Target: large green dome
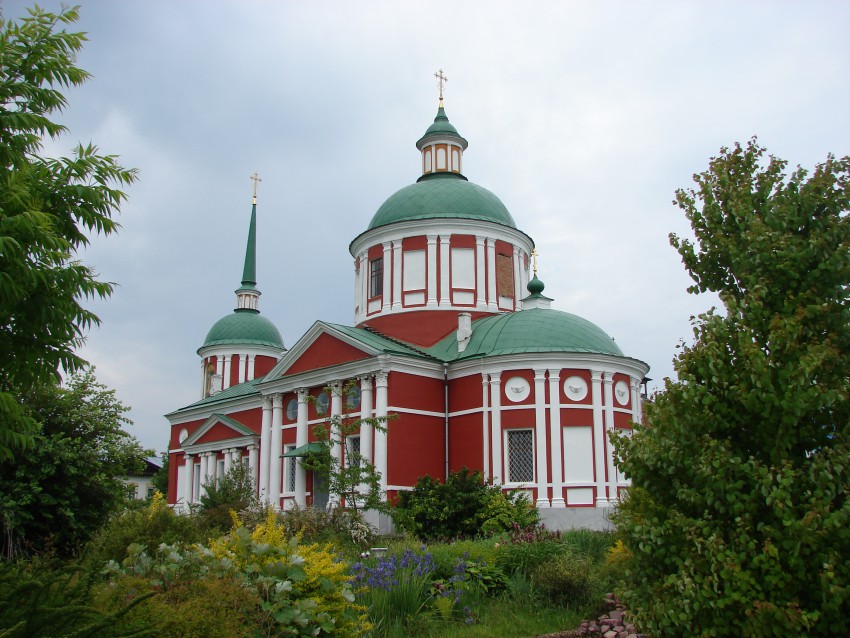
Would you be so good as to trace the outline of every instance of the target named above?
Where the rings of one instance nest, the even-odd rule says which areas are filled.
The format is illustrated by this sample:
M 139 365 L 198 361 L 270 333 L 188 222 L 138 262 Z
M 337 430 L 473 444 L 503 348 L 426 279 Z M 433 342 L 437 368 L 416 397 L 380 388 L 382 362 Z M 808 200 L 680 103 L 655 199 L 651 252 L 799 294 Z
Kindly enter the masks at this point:
M 369 230 L 398 222 L 424 219 L 445 218 L 470 219 L 488 221 L 515 228 L 516 224 L 506 207 L 496 195 L 484 188 L 470 182 L 460 175 L 449 173 L 436 173 L 421 177 L 417 182 L 401 189 L 388 198 L 374 215 L 369 225 Z
M 594 353 L 624 357 L 623 353 L 611 337 L 590 321 L 573 314 L 555 310 L 538 308 L 487 317 L 474 322 L 471 338 L 464 352 L 457 354 L 457 337 L 453 333 L 434 346 L 431 352 L 443 359 L 463 359 L 476 357 L 531 353 L 561 352 L 566 353 Z
M 258 345 L 284 349 L 283 340 L 278 330 L 271 321 L 252 310 L 239 309 L 218 320 L 209 331 L 201 348 L 218 345 Z

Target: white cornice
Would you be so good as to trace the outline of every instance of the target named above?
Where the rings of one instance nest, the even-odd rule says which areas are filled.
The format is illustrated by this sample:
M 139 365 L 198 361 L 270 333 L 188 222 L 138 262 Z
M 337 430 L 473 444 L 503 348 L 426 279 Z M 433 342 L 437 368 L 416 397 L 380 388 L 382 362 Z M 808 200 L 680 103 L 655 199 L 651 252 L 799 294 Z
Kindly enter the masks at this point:
M 227 415 L 231 413 L 261 406 L 259 395 L 254 394 L 252 395 L 235 397 L 229 400 L 225 400 L 219 403 L 205 404 L 190 408 L 183 408 L 179 410 L 165 415 L 171 425 L 175 425 L 206 418 L 215 413 L 219 413 Z
M 534 369 L 543 366 L 550 368 L 567 368 L 590 369 L 612 373 L 616 372 L 642 379 L 649 370 L 649 365 L 636 359 L 620 356 L 589 353 L 555 353 L 529 353 L 504 355 L 466 360 L 450 363 L 448 373 L 449 379 L 454 379 L 475 374 L 500 372 L 515 369 Z

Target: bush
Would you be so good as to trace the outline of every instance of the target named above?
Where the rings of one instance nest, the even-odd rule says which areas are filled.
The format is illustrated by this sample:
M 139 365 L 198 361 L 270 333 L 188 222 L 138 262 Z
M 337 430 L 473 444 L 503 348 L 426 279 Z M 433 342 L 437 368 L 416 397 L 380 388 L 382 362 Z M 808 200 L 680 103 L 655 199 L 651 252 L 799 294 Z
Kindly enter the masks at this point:
M 484 533 L 493 533 L 510 529 L 513 522 L 523 526 L 537 524 L 537 510 L 519 493 L 504 493 L 500 487 L 485 482 L 481 473 L 465 468 L 459 472 L 451 474 L 445 484 L 429 476 L 421 477 L 412 491 L 401 492 L 392 514 L 398 527 L 422 540 L 447 539 L 478 536 Z
M 237 462 L 232 464 L 226 473 L 220 477 L 215 477 L 205 484 L 200 499 L 200 504 L 197 509 L 198 525 L 212 533 L 221 533 L 231 528 L 232 520 L 231 512 L 242 513 L 260 509 L 259 503 L 255 491 L 255 483 L 250 468 L 241 462 Z
M 599 590 L 598 581 L 594 576 L 593 564 L 588 557 L 568 552 L 536 565 L 532 575 L 532 581 L 538 593 L 553 604 L 562 605 L 580 606 L 588 604 L 594 597 L 595 593 L 603 594 Z
M 553 532 L 540 528 L 521 529 L 516 525 L 511 533 L 500 546 L 496 558 L 497 564 L 508 574 L 520 573 L 530 576 L 538 566 L 567 552 L 568 548 L 564 544 L 561 532 Z
M 205 539 L 191 517 L 178 515 L 168 506 L 162 493 L 157 492 L 147 505 L 140 509 L 124 511 L 113 516 L 95 536 L 85 552 L 85 561 L 95 569 L 100 569 L 109 559 L 120 563 L 127 555 L 127 549 L 132 544 L 140 544 L 152 550 L 164 543 L 168 544 L 201 542 Z
M 329 511 L 309 507 L 305 508 L 294 507 L 285 512 L 280 520 L 287 537 L 300 537 L 304 542 L 330 543 L 341 551 L 348 550 L 355 554 L 371 546 L 376 538 L 376 530 L 366 523 L 359 510 L 349 510 L 342 508 L 335 508 Z

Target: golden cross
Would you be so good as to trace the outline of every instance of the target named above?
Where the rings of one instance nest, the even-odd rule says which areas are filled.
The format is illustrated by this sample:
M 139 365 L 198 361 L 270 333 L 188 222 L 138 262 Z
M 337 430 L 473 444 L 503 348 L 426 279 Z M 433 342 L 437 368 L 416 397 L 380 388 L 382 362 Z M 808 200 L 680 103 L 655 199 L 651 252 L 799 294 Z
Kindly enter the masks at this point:
M 256 199 L 257 193 L 258 183 L 262 181 L 257 172 L 255 170 L 254 174 L 249 177 L 254 183 L 253 186 L 253 193 L 254 203 L 256 203 Z
M 536 247 L 532 249 L 531 254 L 533 261 L 533 272 L 536 277 L 538 269 L 537 260 L 538 254 Z
M 440 106 L 442 106 L 443 100 L 443 96 L 445 84 L 448 80 L 448 79 L 444 74 L 442 69 L 440 69 L 433 75 L 438 79 L 439 93 Z

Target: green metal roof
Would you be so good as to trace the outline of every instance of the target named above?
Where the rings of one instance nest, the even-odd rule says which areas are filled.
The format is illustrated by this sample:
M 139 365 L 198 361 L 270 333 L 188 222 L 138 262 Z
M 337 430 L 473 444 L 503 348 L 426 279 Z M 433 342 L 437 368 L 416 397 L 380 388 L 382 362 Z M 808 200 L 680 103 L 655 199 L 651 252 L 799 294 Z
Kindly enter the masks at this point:
M 212 405 L 234 399 L 254 395 L 259 395 L 259 391 L 255 386 L 266 378 L 262 376 L 228 388 L 218 393 L 195 402 L 177 410 L 169 414 L 177 414 L 198 407 Z
M 421 149 L 422 145 L 430 140 L 431 137 L 439 137 L 443 138 L 447 136 L 457 138 L 462 145 L 463 149 L 466 149 L 468 145 L 467 141 L 460 135 L 454 126 L 450 123 L 443 107 L 440 106 L 436 117 L 433 124 L 428 128 L 423 136 L 416 144 L 417 148 Z
M 303 445 L 281 455 L 284 458 L 306 457 L 308 454 L 321 452 L 326 449 L 326 444 L 316 441 Z
M 283 349 L 283 341 L 279 332 L 272 322 L 260 315 L 258 311 L 247 309 L 237 309 L 232 313 L 218 320 L 209 331 L 201 348 L 217 345 L 260 345 Z
M 401 189 L 387 199 L 374 215 L 369 225 L 369 230 L 379 227 L 403 221 L 437 218 L 456 218 L 488 221 L 515 228 L 516 224 L 506 207 L 496 195 L 484 188 L 468 181 L 462 176 L 452 173 L 434 173 L 422 177 L 415 183 Z
M 384 353 L 419 357 L 424 358 L 433 358 L 430 354 L 405 342 L 393 339 L 372 331 L 363 328 L 359 328 L 335 324 L 325 323 L 330 327 L 362 343 L 363 345 Z
M 558 352 L 573 353 L 597 353 L 623 357 L 623 353 L 611 337 L 590 321 L 569 313 L 550 309 L 531 309 L 488 317 L 473 322 L 472 336 L 464 352 L 458 354 L 456 334 L 452 333 L 429 349 L 433 355 L 447 361 L 478 357 L 530 353 Z
M 245 260 L 243 269 L 242 288 L 255 289 L 256 282 L 256 201 L 252 206 L 246 250 Z

